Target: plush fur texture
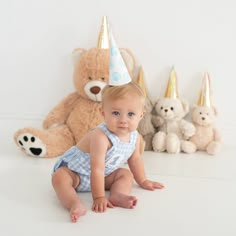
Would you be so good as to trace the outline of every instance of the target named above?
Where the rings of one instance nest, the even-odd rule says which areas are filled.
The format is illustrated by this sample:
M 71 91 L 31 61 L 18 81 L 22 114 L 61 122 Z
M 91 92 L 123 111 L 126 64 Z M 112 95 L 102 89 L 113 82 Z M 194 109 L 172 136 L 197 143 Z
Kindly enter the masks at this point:
M 210 108 L 206 106 L 200 106 L 194 105 L 192 109 L 191 116 L 192 114 L 192 121 L 195 127 L 196 131 L 194 135 L 189 139 L 190 143 L 186 144 L 184 144 L 184 151 L 187 153 L 192 153 L 198 150 L 202 151 L 206 151 L 208 154 L 213 155 L 219 152 L 221 147 L 221 136 L 219 132 L 214 126 L 214 121 L 217 115 L 216 109 L 214 107 Z
M 145 143 L 145 151 L 149 151 L 153 150 L 152 145 L 152 141 L 155 131 L 154 124 L 153 126 L 152 119 L 152 115 L 153 105 L 150 99 L 148 98 L 146 98 L 145 105 L 145 114 L 141 121 L 140 122 L 138 128 L 139 133 L 141 134 Z
M 57 105 L 50 111 L 43 123 L 43 129 L 31 128 L 24 128 L 17 131 L 14 136 L 14 139 L 17 145 L 22 151 L 31 156 L 44 157 L 55 157 L 61 155 L 68 149 L 75 144 L 91 129 L 95 127 L 100 123 L 103 122 L 103 118 L 100 113 L 101 101 L 101 92 L 105 85 L 107 85 L 109 77 L 109 49 L 103 49 L 93 48 L 88 50 L 80 49 L 76 49 L 73 54 L 75 62 L 74 74 L 73 78 L 75 87 L 75 91 L 67 96 Z M 134 58 L 131 52 L 125 49 L 121 49 L 121 53 L 126 63 L 128 69 L 131 73 L 134 70 L 135 62 Z
M 153 138 L 152 142 L 153 146 L 153 150 L 156 152 L 163 152 L 165 151 L 169 153 L 179 153 L 182 149 L 182 141 L 188 140 L 195 132 L 195 127 L 189 122 L 183 119 L 189 111 L 189 107 L 187 102 L 181 99 L 167 98 L 161 98 L 157 100 L 155 106 L 155 110 L 157 115 L 153 117 L 153 123 L 156 128 L 158 128 L 158 132 L 156 132 Z

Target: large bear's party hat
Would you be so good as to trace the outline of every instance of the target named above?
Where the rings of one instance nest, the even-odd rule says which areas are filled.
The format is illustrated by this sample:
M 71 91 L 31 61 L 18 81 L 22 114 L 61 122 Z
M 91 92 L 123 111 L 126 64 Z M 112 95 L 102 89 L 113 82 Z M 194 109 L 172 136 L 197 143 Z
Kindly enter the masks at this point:
M 117 86 L 126 84 L 130 82 L 131 82 L 131 78 L 127 68 L 122 57 L 118 47 L 110 30 L 110 57 L 109 76 L 109 85 L 113 86 Z
M 203 106 L 212 107 L 213 103 L 212 105 L 212 96 L 211 91 L 210 78 L 208 73 L 206 71 L 204 78 L 203 78 L 201 87 L 199 93 L 197 103 L 198 106 Z
M 174 67 L 172 67 L 170 74 L 169 80 L 167 85 L 164 97 L 169 98 L 175 98 L 175 99 L 179 97 L 178 93 L 177 78 L 176 73 Z
M 109 49 L 109 33 L 107 17 L 105 16 L 103 16 L 102 21 L 102 23 L 99 35 L 98 37 L 97 48 L 105 49 Z

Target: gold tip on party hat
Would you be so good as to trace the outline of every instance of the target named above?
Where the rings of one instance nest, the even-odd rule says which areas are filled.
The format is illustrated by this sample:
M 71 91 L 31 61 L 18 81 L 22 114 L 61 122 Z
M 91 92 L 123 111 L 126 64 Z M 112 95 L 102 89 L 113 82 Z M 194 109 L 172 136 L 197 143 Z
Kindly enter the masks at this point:
M 102 23 L 99 35 L 97 44 L 97 48 L 106 49 L 110 48 L 109 47 L 109 39 L 108 26 L 107 17 L 105 16 L 103 16 L 102 21 Z
M 175 98 L 175 99 L 179 97 L 178 93 L 177 78 L 176 73 L 174 67 L 173 67 L 171 71 L 170 76 L 166 89 L 164 97 L 169 98 Z
M 110 31 L 110 57 L 109 76 L 109 85 L 113 86 L 117 86 L 126 84 L 130 82 L 131 82 L 131 78 L 123 59 L 114 39 L 112 34 Z
M 198 98 L 197 103 L 198 106 L 203 106 L 212 107 L 211 89 L 210 84 L 210 78 L 208 73 L 205 73 L 205 75 L 202 81 L 202 84 L 201 89 L 200 89 Z
M 149 96 L 148 95 L 147 89 L 144 77 L 144 72 L 142 67 L 140 67 L 137 77 L 135 82 L 141 87 L 144 93 L 145 97 Z

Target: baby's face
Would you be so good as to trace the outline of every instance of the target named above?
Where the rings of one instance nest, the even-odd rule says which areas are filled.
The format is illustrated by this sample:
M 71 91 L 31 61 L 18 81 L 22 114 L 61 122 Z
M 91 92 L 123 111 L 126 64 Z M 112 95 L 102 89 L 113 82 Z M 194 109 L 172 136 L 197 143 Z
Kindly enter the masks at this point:
M 123 98 L 116 99 L 114 100 L 106 101 L 102 109 L 102 113 L 104 116 L 105 121 L 109 130 L 114 133 L 119 137 L 123 137 L 126 136 L 132 131 L 136 130 L 138 126 L 139 122 L 143 116 L 144 113 L 143 108 L 143 103 L 141 98 L 135 94 L 129 94 L 131 95 L 127 95 Z

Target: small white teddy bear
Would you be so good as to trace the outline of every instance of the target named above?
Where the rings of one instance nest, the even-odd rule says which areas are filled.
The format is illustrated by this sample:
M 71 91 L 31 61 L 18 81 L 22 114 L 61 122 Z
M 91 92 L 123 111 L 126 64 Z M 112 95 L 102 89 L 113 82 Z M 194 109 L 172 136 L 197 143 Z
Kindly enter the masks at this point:
M 153 117 L 152 121 L 154 126 L 158 128 L 158 132 L 154 136 L 152 141 L 153 147 L 154 152 L 162 152 L 166 151 L 169 153 L 179 153 L 182 149 L 182 141 L 185 141 L 185 146 L 187 141 L 195 132 L 195 128 L 193 124 L 183 119 L 189 111 L 189 107 L 187 102 L 182 99 L 180 99 L 178 95 L 176 75 L 174 69 L 172 69 L 170 78 L 167 87 L 164 98 L 158 99 L 155 105 L 154 109 L 157 115 Z

